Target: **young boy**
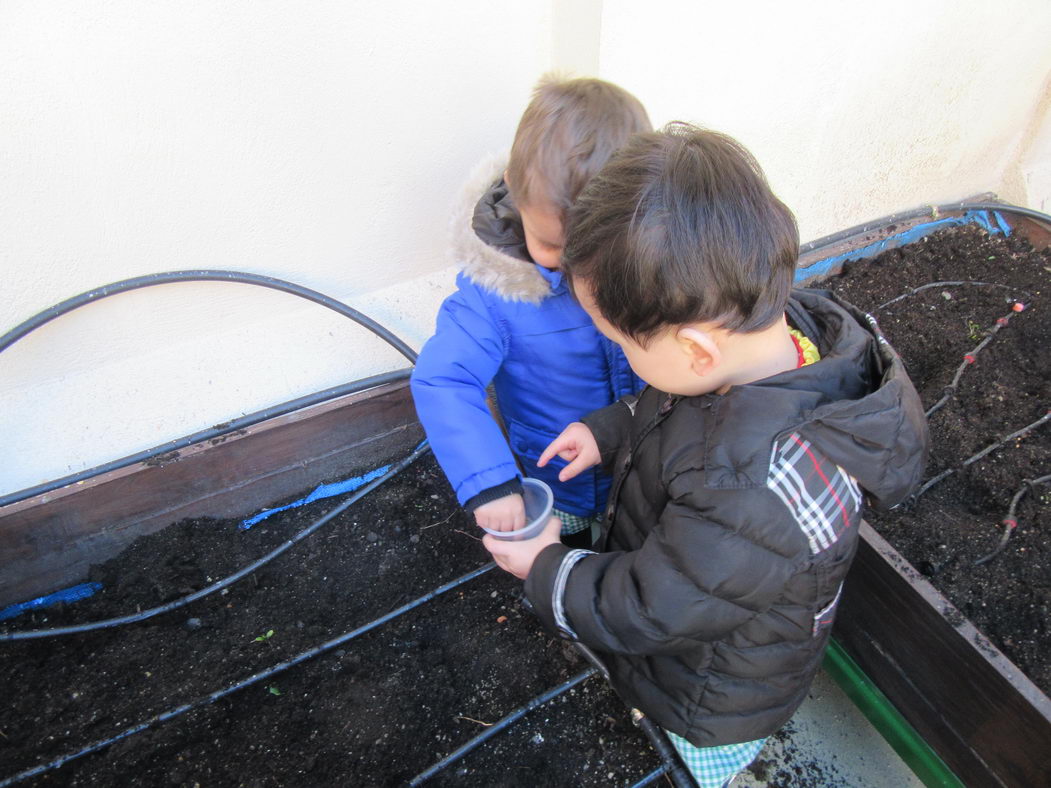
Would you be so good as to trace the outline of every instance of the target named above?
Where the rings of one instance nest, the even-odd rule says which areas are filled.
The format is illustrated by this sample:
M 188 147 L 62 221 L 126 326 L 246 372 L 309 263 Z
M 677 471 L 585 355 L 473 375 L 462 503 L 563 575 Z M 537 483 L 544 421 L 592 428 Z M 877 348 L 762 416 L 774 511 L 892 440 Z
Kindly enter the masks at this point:
M 876 505 L 891 506 L 901 501 L 920 478 L 926 454 L 926 426 L 921 405 L 899 359 L 868 317 L 824 291 L 791 290 L 799 243 L 794 217 L 772 193 L 752 156 L 729 137 L 676 123 L 663 132 L 635 136 L 586 187 L 570 215 L 562 271 L 601 332 L 621 346 L 635 371 L 650 385 L 636 398 L 625 399 L 572 424 L 542 453 L 540 466 L 557 455 L 570 462 L 559 474 L 567 479 L 599 463 L 616 473 L 598 553 L 561 546 L 553 521 L 537 539 L 514 543 L 483 540 L 501 567 L 526 580 L 525 591 L 544 623 L 590 647 L 605 661 L 619 695 L 663 726 L 702 786 L 723 786 L 759 752 L 765 739 L 788 720 L 805 696 L 822 657 L 845 575 L 855 552 L 864 492 Z
M 464 268 L 457 278 L 457 291 L 441 305 L 435 334 L 421 351 L 410 381 L 417 411 L 435 453 L 458 498 L 483 527 L 508 531 L 525 525 L 519 466 L 551 485 L 567 542 L 591 546 L 591 526 L 604 508 L 610 482 L 607 474 L 589 470 L 570 481 L 558 479 L 558 468 L 538 469 L 535 460 L 565 424 L 642 387 L 618 348 L 602 336 L 572 296 L 559 270 L 565 214 L 582 187 L 632 133 L 652 129 L 644 109 L 634 96 L 611 84 L 593 79 L 558 80 L 546 78 L 539 83 L 518 127 L 508 162 L 491 162 L 476 173 L 454 221 L 454 251 Z M 487 406 L 486 387 L 492 382 L 511 446 Z

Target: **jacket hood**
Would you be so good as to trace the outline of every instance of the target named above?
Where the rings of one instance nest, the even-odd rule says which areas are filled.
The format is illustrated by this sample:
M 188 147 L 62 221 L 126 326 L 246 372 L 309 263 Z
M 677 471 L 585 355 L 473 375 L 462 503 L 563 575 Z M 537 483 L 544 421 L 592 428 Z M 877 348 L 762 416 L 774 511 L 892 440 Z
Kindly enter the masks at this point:
M 770 459 L 769 419 L 783 419 L 785 427 L 780 434 L 795 432 L 812 443 L 855 478 L 877 508 L 890 508 L 904 500 L 921 480 L 927 457 L 927 426 L 922 404 L 899 356 L 883 336 L 873 318 L 826 291 L 795 290 L 788 311 L 789 319 L 819 346 L 821 362 L 733 389 L 723 397 L 713 397 L 715 433 L 709 440 L 708 486 L 722 487 L 764 483 Z M 757 425 L 755 413 L 767 414 Z
M 552 284 L 529 257 L 518 213 L 514 206 L 503 178 L 508 156 L 504 154 L 485 159 L 472 172 L 462 191 L 451 221 L 452 251 L 455 262 L 471 282 L 508 300 L 538 303 L 551 293 Z

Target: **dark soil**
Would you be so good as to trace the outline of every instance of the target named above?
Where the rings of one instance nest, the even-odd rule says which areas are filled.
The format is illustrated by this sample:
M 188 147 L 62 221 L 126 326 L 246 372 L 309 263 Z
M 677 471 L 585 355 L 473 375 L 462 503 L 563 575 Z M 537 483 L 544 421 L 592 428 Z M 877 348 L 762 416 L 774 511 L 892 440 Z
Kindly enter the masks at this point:
M 867 519 L 981 631 L 1045 692 L 1051 694 L 1051 631 L 1051 485 L 1030 488 L 1016 510 L 1017 525 L 1002 552 L 985 563 L 974 565 L 998 546 L 1012 499 L 1025 481 L 1051 474 L 1051 421 L 962 468 L 964 462 L 984 448 L 1039 420 L 1051 410 L 1051 252 L 1035 252 L 1023 238 L 990 236 L 974 225 L 938 233 L 848 268 L 843 276 L 824 283 L 875 316 L 889 341 L 902 356 L 927 410 L 940 399 L 960 365 L 1002 317 L 1010 318 L 963 373 L 954 396 L 929 418 L 931 452 L 925 480 L 947 469 L 958 469 L 910 504 L 888 513 L 869 512 Z M 1010 286 L 945 285 L 927 289 L 878 310 L 879 305 L 928 282 L 971 280 Z M 1024 312 L 1012 312 L 1015 300 L 1027 304 Z
M 521 582 L 496 569 L 372 631 L 296 667 L 23 784 L 84 786 L 400 786 L 497 720 L 588 667 L 548 633 L 520 603 Z M 46 762 L 231 684 L 363 625 L 488 562 L 488 557 L 432 458 L 426 457 L 253 575 L 192 605 L 138 624 L 78 635 L 0 644 L 5 701 L 0 712 L 0 779 Z M 560 785 L 570 773 L 574 785 L 630 784 L 659 766 L 659 759 L 602 680 L 594 677 L 533 712 L 427 784 L 439 785 L 513 786 Z M 236 521 L 188 520 L 137 541 L 119 557 L 91 572 L 106 588 L 92 599 L 14 619 L 11 629 L 54 626 L 119 616 L 178 598 L 251 562 L 299 531 L 335 505 L 330 499 L 275 515 L 244 532 Z

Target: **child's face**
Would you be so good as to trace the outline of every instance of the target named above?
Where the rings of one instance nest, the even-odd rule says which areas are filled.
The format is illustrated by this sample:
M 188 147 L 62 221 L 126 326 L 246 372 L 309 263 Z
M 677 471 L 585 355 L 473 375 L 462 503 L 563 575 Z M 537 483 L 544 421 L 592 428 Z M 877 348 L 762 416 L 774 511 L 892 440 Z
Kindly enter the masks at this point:
M 542 204 L 531 204 L 519 207 L 527 248 L 534 262 L 545 268 L 554 270 L 560 267 L 561 258 L 564 241 L 562 221 L 557 212 Z

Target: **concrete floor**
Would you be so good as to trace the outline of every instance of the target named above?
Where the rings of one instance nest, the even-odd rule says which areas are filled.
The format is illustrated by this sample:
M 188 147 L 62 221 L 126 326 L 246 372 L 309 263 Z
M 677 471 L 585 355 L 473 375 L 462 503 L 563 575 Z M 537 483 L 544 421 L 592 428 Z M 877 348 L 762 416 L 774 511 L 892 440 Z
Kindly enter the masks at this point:
M 908 768 L 880 735 L 826 673 L 821 671 L 814 681 L 809 696 L 785 728 L 769 741 L 750 769 L 737 777 L 731 788 L 825 788 L 833 786 L 847 788 L 922 788 L 923 784 Z

